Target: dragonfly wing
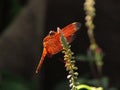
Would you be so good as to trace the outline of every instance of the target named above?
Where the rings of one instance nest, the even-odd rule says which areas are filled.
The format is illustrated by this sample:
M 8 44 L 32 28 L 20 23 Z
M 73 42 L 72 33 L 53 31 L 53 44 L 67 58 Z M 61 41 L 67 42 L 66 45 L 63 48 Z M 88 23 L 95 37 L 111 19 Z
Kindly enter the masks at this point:
M 66 38 L 69 43 L 70 43 L 74 40 L 76 35 L 75 36 L 76 31 L 78 31 L 81 26 L 82 25 L 78 22 L 73 22 L 75 23 L 72 23 L 68 25 L 61 30 L 63 34 Z

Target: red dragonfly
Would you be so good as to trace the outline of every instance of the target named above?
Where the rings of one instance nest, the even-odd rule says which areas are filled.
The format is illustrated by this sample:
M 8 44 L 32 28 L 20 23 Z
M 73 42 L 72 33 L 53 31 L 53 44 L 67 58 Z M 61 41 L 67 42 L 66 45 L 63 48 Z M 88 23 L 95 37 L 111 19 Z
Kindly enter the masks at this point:
M 73 22 L 75 23 L 72 23 L 63 28 L 64 29 L 57 28 L 57 29 L 56 33 L 55 31 L 50 31 L 48 35 L 43 39 L 43 46 L 44 46 L 42 55 L 36 70 L 36 73 L 38 73 L 41 68 L 43 62 L 46 55 L 51 56 L 55 54 L 56 54 L 62 50 L 62 47 L 60 41 L 60 29 L 61 31 L 61 32 L 67 40 L 69 44 L 70 43 L 72 42 L 72 39 L 76 31 L 80 28 L 81 24 L 77 22 Z

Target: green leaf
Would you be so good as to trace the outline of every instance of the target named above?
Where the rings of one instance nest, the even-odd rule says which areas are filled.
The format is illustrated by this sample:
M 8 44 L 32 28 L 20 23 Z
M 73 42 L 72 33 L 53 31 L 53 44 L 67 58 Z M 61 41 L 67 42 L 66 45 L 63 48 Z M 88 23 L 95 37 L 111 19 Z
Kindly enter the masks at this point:
M 69 49 L 69 46 L 66 39 L 61 32 L 60 40 L 63 46 L 63 49 Z

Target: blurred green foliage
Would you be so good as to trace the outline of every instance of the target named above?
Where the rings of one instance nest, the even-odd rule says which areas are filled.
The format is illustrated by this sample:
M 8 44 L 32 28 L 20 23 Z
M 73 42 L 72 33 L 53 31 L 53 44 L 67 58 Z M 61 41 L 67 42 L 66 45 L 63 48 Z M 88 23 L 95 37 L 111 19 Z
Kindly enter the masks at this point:
M 13 20 L 18 14 L 21 9 L 21 8 L 24 6 L 20 4 L 20 0 L 0 0 L 0 32 L 2 32 Z
M 36 90 L 37 85 L 36 87 L 37 83 L 35 80 L 28 80 L 24 78 L 21 76 L 14 74 L 13 76 L 13 74 L 6 71 L 2 72 L 1 70 L 0 77 L 0 90 Z
M 11 0 L 12 4 L 11 2 L 12 6 L 11 4 L 10 17 L 12 19 L 18 14 L 22 7 L 19 2 L 18 0 Z

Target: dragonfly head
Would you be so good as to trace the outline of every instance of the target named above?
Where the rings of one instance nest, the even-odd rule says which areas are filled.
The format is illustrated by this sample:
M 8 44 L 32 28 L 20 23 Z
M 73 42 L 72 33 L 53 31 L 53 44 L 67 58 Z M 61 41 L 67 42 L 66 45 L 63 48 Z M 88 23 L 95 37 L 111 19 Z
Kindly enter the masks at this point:
M 51 36 L 55 35 L 55 31 L 52 31 L 52 29 L 49 33 L 50 37 Z

